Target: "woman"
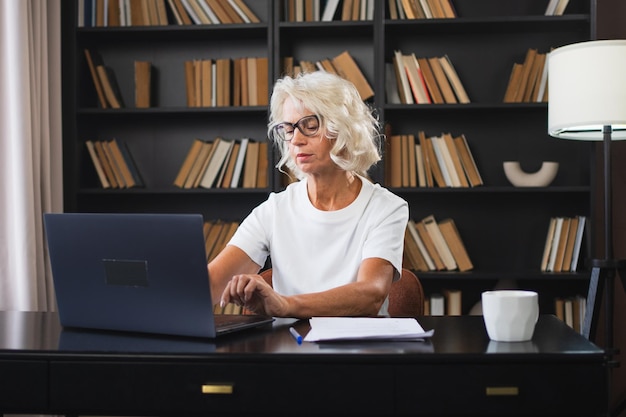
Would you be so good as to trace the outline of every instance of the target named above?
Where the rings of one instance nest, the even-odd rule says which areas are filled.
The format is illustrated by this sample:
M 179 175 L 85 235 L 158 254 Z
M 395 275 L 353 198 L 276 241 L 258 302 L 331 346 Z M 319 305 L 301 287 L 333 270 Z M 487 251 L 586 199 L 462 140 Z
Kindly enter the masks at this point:
M 359 95 L 353 84 L 335 75 L 320 71 L 277 80 L 271 97 L 268 135 L 282 152 L 277 168 L 285 166 L 300 180 L 279 193 L 273 193 L 244 220 L 227 246 L 209 265 L 212 292 L 222 305 L 233 302 L 258 313 L 277 317 L 350 316 L 386 315 L 388 294 L 392 281 L 400 277 L 405 229 L 408 219 L 408 206 L 405 201 L 365 178 L 367 170 L 380 160 L 379 147 L 379 124 Z M 269 255 L 272 265 L 273 287 L 267 284 L 258 273 Z

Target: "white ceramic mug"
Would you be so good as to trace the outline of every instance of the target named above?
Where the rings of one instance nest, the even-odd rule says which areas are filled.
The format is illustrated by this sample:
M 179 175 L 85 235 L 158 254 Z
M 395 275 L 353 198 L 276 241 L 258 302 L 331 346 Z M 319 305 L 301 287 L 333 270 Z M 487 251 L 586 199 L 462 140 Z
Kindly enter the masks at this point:
M 539 312 L 538 299 L 538 295 L 535 291 L 519 290 L 495 290 L 493 291 L 487 291 L 482 293 L 482 300 L 483 316 L 488 335 L 492 341 L 513 342 L 528 341 L 532 339 Z

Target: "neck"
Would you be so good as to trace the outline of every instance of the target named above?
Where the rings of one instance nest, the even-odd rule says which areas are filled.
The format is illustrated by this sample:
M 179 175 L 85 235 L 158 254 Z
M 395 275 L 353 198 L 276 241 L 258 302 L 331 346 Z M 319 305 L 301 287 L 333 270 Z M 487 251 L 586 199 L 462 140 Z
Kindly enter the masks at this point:
M 340 171 L 338 175 L 335 175 L 330 178 L 321 178 L 314 176 L 309 176 L 307 180 L 307 190 L 310 201 L 317 209 L 325 211 L 331 211 L 343 209 L 352 203 L 357 197 L 361 189 L 361 182 L 360 178 L 353 174 L 345 171 Z

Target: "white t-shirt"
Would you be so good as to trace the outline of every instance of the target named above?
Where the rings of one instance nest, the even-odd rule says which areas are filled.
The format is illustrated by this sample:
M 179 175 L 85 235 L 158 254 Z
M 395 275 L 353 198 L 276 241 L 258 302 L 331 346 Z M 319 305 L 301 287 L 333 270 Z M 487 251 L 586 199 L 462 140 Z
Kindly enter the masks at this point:
M 362 186 L 358 197 L 348 207 L 334 211 L 322 211 L 312 205 L 307 195 L 306 180 L 291 184 L 281 193 L 271 193 L 267 200 L 255 208 L 241 224 L 229 243 L 240 248 L 257 264 L 264 265 L 269 255 L 271 259 L 274 289 L 282 295 L 291 295 L 323 291 L 356 281 L 358 269 L 363 259 L 376 257 L 388 260 L 395 268 L 394 280 L 400 276 L 402 261 L 405 229 L 408 221 L 408 203 L 379 185 L 362 178 Z M 387 301 L 380 314 L 386 314 Z

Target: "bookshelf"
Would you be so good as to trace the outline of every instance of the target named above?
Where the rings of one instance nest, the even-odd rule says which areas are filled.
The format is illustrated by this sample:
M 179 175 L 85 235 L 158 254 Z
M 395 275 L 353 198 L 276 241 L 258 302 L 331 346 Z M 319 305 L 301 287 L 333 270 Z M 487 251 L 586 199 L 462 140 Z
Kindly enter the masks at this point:
M 409 202 L 411 219 L 420 220 L 433 213 L 437 219 L 453 218 L 475 268 L 470 271 L 418 272 L 427 295 L 450 289 L 462 289 L 462 312 L 467 313 L 483 292 L 503 279 L 515 280 L 520 287 L 539 290 L 542 312 L 554 312 L 554 298 L 587 294 L 588 275 L 583 264 L 576 273 L 542 273 L 541 262 L 549 220 L 556 216 L 592 215 L 593 183 L 592 173 L 593 147 L 587 143 L 564 143 L 547 136 L 547 103 L 503 103 L 504 96 L 513 63 L 522 62 L 529 47 L 545 52 L 554 47 L 595 38 L 595 0 L 571 0 L 562 16 L 544 16 L 548 0 L 452 0 L 457 18 L 433 19 L 390 19 L 388 1 L 374 1 L 373 19 L 341 20 L 341 0 L 333 21 L 291 21 L 282 1 L 258 0 L 245 2 L 259 16 L 260 23 L 177 25 L 171 16 L 168 26 L 78 27 L 78 2 L 63 2 L 64 185 L 66 211 L 201 212 L 207 220 L 240 221 L 271 192 L 283 189 L 282 176 L 273 167 L 276 158 L 269 147 L 268 188 L 180 189 L 172 184 L 194 139 L 213 141 L 216 137 L 264 140 L 268 106 L 187 107 L 183 65 L 185 60 L 266 56 L 268 60 L 268 86 L 283 73 L 283 57 L 291 56 L 298 60 L 323 60 L 348 51 L 376 93 L 368 101 L 392 134 L 465 135 L 484 182 L 480 187 L 399 187 L 391 189 Z M 390 63 L 396 50 L 422 57 L 449 55 L 471 101 L 466 104 L 390 104 L 385 98 L 385 64 Z M 127 189 L 102 189 L 86 148 L 85 140 L 109 140 L 117 138 L 126 142 L 146 185 Z M 119 109 L 101 109 L 84 57 L 83 48 L 96 49 L 114 72 L 126 107 Z M 559 161 L 558 175 L 547 188 L 517 188 L 508 183 L 502 167 L 503 161 L 519 161 L 525 171 L 532 172 L 544 161 Z M 150 61 L 153 67 L 152 108 L 134 108 L 133 61 Z M 588 222 L 581 259 L 591 254 L 592 220 Z M 375 181 L 385 183 L 385 159 L 370 174 Z

